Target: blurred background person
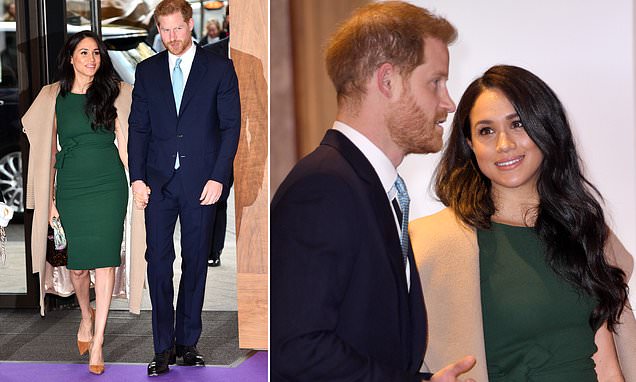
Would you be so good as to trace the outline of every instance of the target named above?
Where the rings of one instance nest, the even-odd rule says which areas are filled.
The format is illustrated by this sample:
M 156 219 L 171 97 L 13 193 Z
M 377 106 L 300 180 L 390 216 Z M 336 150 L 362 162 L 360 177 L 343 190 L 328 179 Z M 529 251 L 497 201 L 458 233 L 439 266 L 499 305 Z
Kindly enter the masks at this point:
M 200 42 L 200 46 L 204 46 L 220 41 L 221 26 L 218 20 L 211 18 L 206 23 L 206 35 L 202 38 Z
M 14 21 L 16 20 L 16 16 L 15 3 L 13 0 L 9 0 L 4 2 L 4 8 L 5 12 L 3 16 L 3 21 Z

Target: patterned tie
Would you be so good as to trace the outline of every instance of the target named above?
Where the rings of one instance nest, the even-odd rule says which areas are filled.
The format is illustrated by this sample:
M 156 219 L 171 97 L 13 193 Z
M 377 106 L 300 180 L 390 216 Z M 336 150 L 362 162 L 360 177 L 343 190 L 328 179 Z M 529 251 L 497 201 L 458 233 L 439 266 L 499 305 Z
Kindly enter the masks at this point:
M 406 186 L 402 178 L 398 175 L 394 185 L 397 191 L 397 197 L 401 212 L 402 212 L 401 227 L 401 246 L 403 257 L 405 267 L 407 262 L 408 256 L 409 242 L 408 227 L 409 205 L 410 201 L 407 190 Z
M 183 79 L 183 73 L 180 67 L 181 57 L 177 58 L 173 72 L 172 81 L 173 92 L 177 114 L 178 116 L 184 88 Z M 177 151 L 176 158 L 174 168 L 176 171 L 180 166 L 179 157 L 179 153 Z

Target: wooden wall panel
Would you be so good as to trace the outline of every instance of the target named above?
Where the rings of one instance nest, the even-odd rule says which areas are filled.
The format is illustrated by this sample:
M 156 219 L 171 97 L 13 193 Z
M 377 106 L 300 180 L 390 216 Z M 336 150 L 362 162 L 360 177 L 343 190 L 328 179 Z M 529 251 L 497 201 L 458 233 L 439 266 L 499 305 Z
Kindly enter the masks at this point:
M 314 149 L 320 142 L 326 130 L 331 127 L 335 118 L 337 105 L 335 90 L 327 74 L 324 62 L 324 49 L 329 38 L 341 22 L 349 17 L 353 10 L 369 2 L 368 0 L 318 1 L 290 0 L 291 27 L 293 60 L 296 127 L 299 157 L 303 157 Z
M 268 0 L 231 0 L 231 37 L 230 41 L 231 55 L 238 75 L 241 98 L 242 117 L 241 136 L 234 165 L 235 171 L 235 199 L 237 246 L 237 289 L 239 324 L 239 344 L 241 348 L 268 349 L 268 203 L 268 103 L 267 98 L 268 76 Z
M 290 0 L 270 0 L 271 33 L 272 39 L 270 46 L 271 77 L 275 80 L 270 85 L 270 141 L 270 199 L 274 197 L 275 192 L 282 181 L 287 175 L 298 159 L 295 121 L 291 41 L 292 42 L 289 7 Z

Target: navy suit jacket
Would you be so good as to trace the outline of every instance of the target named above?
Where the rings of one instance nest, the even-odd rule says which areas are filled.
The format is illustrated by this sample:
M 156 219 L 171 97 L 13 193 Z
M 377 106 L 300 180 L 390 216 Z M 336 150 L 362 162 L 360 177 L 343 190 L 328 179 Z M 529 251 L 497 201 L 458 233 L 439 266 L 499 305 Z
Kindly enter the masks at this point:
M 419 381 L 423 378 L 418 372 L 423 360 L 426 343 L 426 316 L 419 278 L 412 252 L 409 256 L 411 288 L 408 292 L 398 233 L 388 198 L 375 171 L 364 155 L 340 132 L 330 130 L 316 150 L 298 163 L 278 189 L 271 206 L 271 359 L 272 381 Z
M 176 152 L 180 154 L 180 163 L 187 195 L 198 199 L 206 182 L 212 180 L 222 183 L 225 189 L 229 188 L 233 162 L 239 139 L 241 120 L 238 80 L 231 60 L 196 47 L 194 59 L 184 90 L 179 115 L 177 115 L 170 77 L 167 50 L 140 62 L 136 69 L 136 77 L 132 97 L 133 101 L 129 118 L 129 139 L 128 146 L 130 181 L 143 180 L 153 191 L 152 196 L 162 195 L 160 191 L 173 174 Z

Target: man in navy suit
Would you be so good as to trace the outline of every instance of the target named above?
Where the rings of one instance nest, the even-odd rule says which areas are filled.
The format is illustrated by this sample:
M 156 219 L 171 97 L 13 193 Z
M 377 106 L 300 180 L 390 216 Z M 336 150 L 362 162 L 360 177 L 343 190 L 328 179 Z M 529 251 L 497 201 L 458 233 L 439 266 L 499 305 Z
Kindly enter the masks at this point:
M 426 345 L 426 316 L 421 285 L 406 230 L 408 203 L 406 188 L 396 169 L 407 154 L 438 152 L 442 146 L 442 123 L 455 108 L 446 88 L 449 57 L 447 45 L 454 41 L 457 33 L 451 24 L 421 8 L 402 2 L 382 2 L 368 5 L 360 9 L 336 31 L 326 50 L 326 67 L 337 91 L 338 107 L 336 121 L 317 149 L 299 162 L 281 185 L 273 199 L 271 209 L 271 381 L 418 381 L 431 379 L 435 381 L 458 381 L 457 376 L 473 367 L 475 357 L 467 357 L 435 373 L 420 373 Z
M 231 61 L 201 49 L 192 43 L 191 34 L 193 28 L 192 9 L 186 0 L 164 0 L 155 8 L 155 20 L 166 50 L 140 63 L 136 70 L 136 77 L 129 123 L 129 166 L 134 198 L 138 208 L 145 208 L 147 246 L 148 278 L 152 308 L 153 335 L 155 356 L 148 366 L 148 376 L 164 374 L 179 356 L 183 365 L 204 366 L 204 360 L 196 348 L 202 327 L 201 316 L 207 271 L 207 259 L 210 248 L 210 234 L 215 212 L 215 204 L 229 184 L 233 161 L 237 148 L 240 129 L 240 107 L 237 77 Z M 180 220 L 182 269 L 176 312 L 173 306 L 173 264 L 175 257 L 173 237 L 177 216 Z

